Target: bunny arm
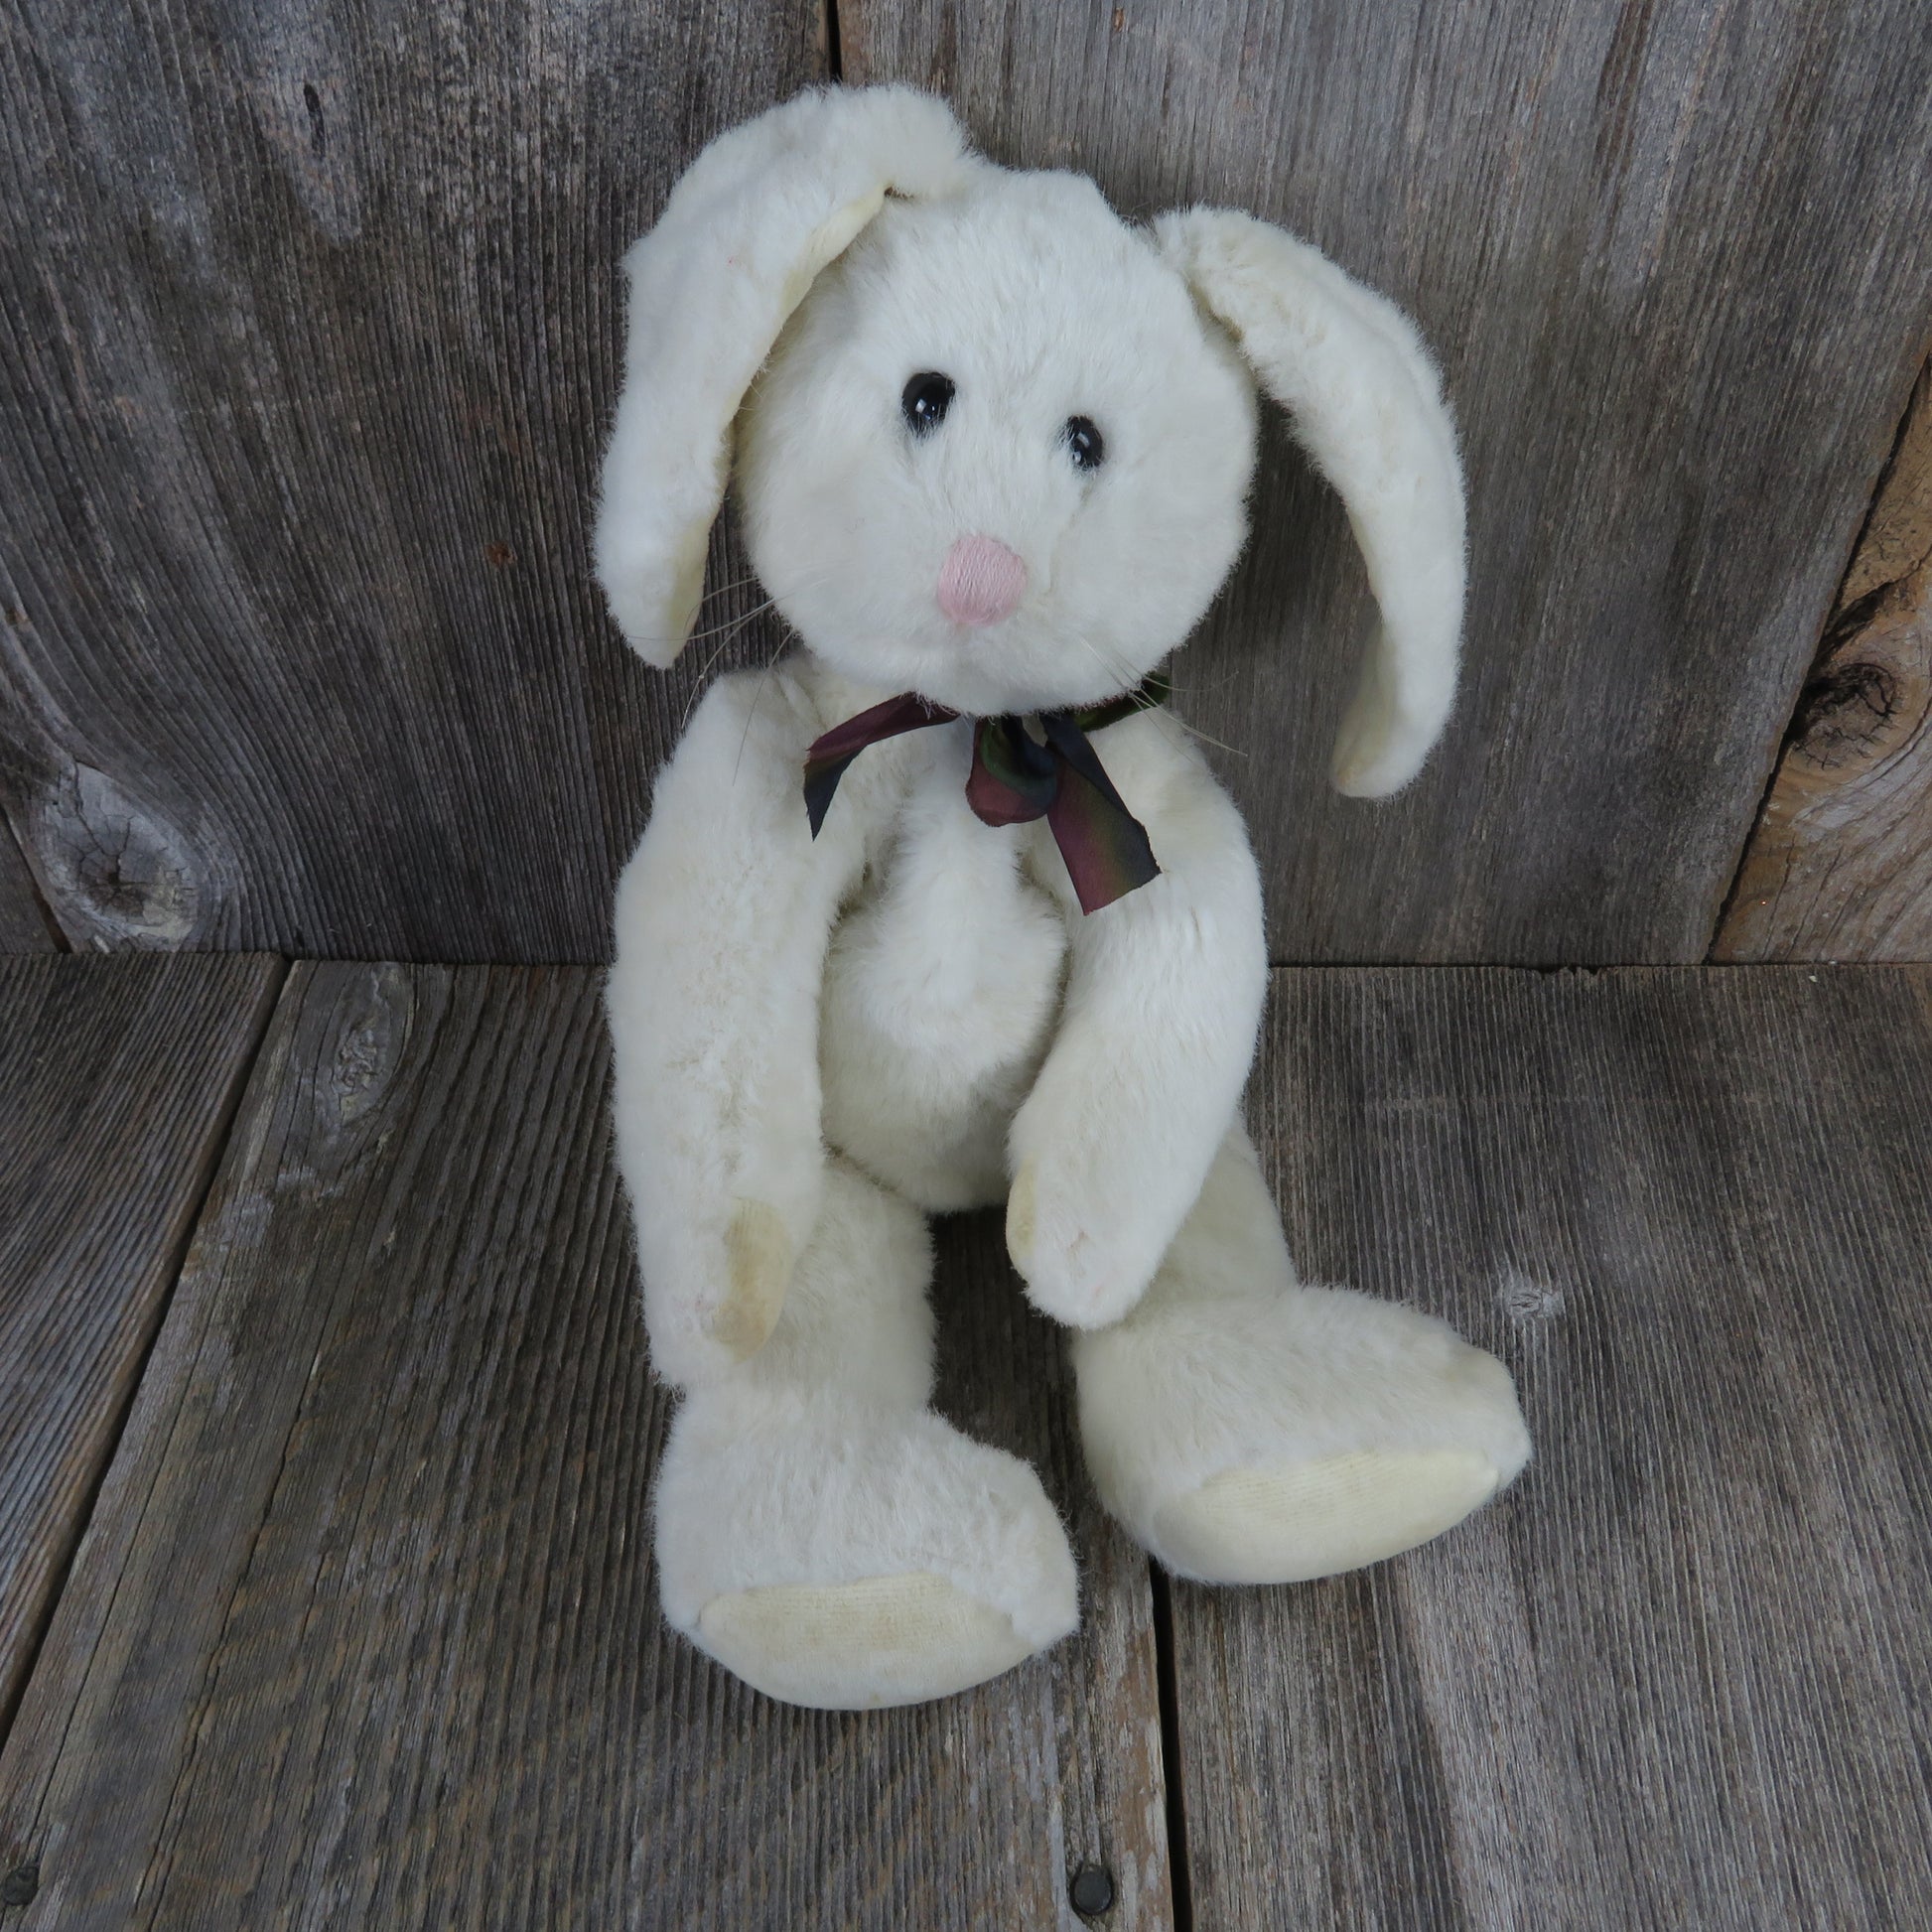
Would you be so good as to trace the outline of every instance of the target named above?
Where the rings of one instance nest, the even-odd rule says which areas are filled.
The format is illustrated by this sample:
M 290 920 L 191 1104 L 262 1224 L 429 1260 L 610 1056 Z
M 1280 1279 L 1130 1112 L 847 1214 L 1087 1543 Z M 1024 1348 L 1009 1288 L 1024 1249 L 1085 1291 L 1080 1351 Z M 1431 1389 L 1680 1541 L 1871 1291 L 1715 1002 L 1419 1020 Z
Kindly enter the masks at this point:
M 657 781 L 648 827 L 618 888 L 617 954 L 607 995 L 615 1054 L 615 1115 L 621 1166 L 632 1199 L 654 1365 L 672 1382 L 692 1383 L 757 1350 L 775 1322 L 792 1268 L 817 1219 L 823 1180 L 817 1016 L 827 941 L 841 901 L 862 873 L 865 851 L 856 797 L 812 840 L 799 788 L 804 751 L 822 727 L 801 683 L 785 668 L 760 681 L 745 672 L 715 683 Z
M 1067 1324 L 1086 1328 L 1116 1321 L 1136 1305 L 1197 1196 L 1237 1109 L 1254 1051 L 1268 975 L 1259 875 L 1243 823 L 1232 801 L 1173 720 L 1153 714 L 1114 726 L 1096 743 L 1113 781 L 1148 832 L 1163 876 L 1085 918 L 1053 854 L 1036 848 L 1035 871 L 1069 909 L 1069 974 L 1063 1013 L 1053 1045 L 1010 1133 L 1009 1251 L 1036 1307 Z

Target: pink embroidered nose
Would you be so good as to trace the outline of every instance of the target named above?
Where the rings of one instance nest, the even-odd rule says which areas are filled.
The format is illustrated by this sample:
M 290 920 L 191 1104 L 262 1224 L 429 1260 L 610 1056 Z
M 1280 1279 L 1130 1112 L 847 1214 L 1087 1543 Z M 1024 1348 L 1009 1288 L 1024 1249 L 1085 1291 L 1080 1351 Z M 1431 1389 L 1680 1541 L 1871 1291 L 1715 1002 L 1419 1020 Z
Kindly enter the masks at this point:
M 1024 561 L 1014 551 L 991 537 L 976 534 L 959 538 L 948 552 L 939 575 L 936 593 L 938 605 L 946 617 L 958 622 L 975 626 L 996 623 L 1013 613 L 1027 587 L 1028 575 Z

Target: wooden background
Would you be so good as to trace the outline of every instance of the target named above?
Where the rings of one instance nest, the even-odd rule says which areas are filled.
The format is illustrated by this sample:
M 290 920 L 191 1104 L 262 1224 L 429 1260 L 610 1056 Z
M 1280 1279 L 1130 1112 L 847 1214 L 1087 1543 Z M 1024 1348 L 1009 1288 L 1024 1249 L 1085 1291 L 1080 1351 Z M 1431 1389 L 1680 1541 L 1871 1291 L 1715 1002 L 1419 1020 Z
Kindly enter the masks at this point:
M 1130 5 L 856 0 L 534 0 L 522 7 L 339 0 L 5 0 L 0 41 L 0 948 L 165 946 L 414 960 L 601 960 L 610 891 L 706 653 L 659 679 L 622 652 L 593 591 L 585 539 L 621 341 L 617 259 L 706 138 L 813 78 L 909 79 L 944 89 L 997 159 L 1088 169 L 1129 213 L 1201 198 L 1251 207 L 1298 229 L 1413 310 L 1443 357 L 1469 460 L 1474 568 L 1466 691 L 1445 750 L 1409 795 L 1377 808 L 1326 793 L 1325 750 L 1368 613 L 1341 515 L 1276 430 L 1266 449 L 1257 543 L 1178 673 L 1186 712 L 1216 737 L 1264 857 L 1278 961 L 1576 962 L 1932 957 L 1932 731 L 1927 728 L 1925 443 L 1899 434 L 1932 317 L 1932 46 L 1921 1 L 1624 0 Z M 722 661 L 760 659 L 780 640 L 754 622 Z M 1898 482 L 1889 522 L 1871 509 L 1887 468 Z M 716 599 L 708 622 L 749 610 L 744 590 Z M 725 533 L 718 582 L 743 574 Z

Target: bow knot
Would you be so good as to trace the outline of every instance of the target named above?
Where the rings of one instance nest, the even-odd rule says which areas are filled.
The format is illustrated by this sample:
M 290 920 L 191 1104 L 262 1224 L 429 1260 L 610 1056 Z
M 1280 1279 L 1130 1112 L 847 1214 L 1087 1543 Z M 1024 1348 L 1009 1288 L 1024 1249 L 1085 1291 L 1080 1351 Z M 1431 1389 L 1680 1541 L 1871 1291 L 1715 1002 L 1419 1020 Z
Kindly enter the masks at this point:
M 1012 714 L 974 719 L 974 753 L 965 795 L 974 814 L 988 825 L 1003 826 L 1046 818 L 1084 912 L 1091 913 L 1144 885 L 1160 874 L 1144 827 L 1128 812 L 1086 735 L 1166 701 L 1170 686 L 1158 673 L 1104 706 L 1037 713 L 1038 738 L 1028 731 L 1025 717 Z M 812 835 L 817 837 L 844 769 L 869 746 L 904 733 L 953 721 L 963 715 L 909 692 L 872 707 L 820 736 L 809 749 L 804 767 L 804 794 Z

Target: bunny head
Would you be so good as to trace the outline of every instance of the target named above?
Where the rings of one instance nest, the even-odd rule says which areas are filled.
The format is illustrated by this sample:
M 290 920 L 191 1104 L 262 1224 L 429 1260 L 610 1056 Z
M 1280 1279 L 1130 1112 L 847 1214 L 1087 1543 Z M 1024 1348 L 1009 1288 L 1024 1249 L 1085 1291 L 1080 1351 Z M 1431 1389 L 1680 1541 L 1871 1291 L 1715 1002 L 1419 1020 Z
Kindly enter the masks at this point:
M 1099 702 L 1137 684 L 1196 623 L 1240 549 L 1255 438 L 1252 388 L 1225 339 L 1207 333 L 1180 278 L 1079 177 L 976 167 L 944 198 L 891 201 L 799 307 L 739 423 L 743 526 L 759 580 L 815 652 L 861 682 L 913 690 L 967 713 L 1021 712 Z
M 1452 702 L 1463 585 L 1463 507 L 1453 435 L 1432 364 L 1405 317 L 1306 245 L 1246 214 L 1200 210 L 1162 217 L 1150 231 L 1124 224 L 1084 177 L 1009 171 L 972 156 L 943 104 L 904 88 L 810 92 L 720 138 L 699 157 L 626 262 L 632 286 L 626 380 L 604 473 L 598 570 L 621 629 L 649 661 L 669 664 L 697 615 L 708 534 L 734 467 L 751 560 L 772 601 L 818 656 L 853 681 L 982 715 L 1092 705 L 1134 686 L 1194 628 L 1242 548 L 1257 439 L 1256 381 L 1289 411 L 1301 441 L 1343 497 L 1383 619 L 1337 744 L 1335 782 L 1354 795 L 1382 795 L 1408 782 L 1441 733 Z

